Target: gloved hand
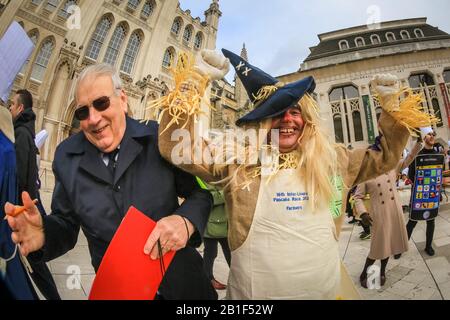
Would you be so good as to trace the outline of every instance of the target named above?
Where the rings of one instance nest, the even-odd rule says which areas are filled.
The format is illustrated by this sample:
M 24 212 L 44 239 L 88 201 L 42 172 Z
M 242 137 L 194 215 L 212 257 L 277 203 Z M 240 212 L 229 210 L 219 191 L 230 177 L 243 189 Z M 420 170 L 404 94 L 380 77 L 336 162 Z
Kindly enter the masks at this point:
M 399 111 L 399 102 L 397 97 L 396 99 L 396 93 L 398 93 L 400 87 L 399 86 L 398 78 L 394 75 L 390 74 L 376 74 L 370 83 L 373 90 L 378 94 L 380 98 L 380 102 L 385 110 L 390 111 Z
M 364 213 L 360 216 L 361 220 L 361 223 L 365 225 L 363 226 L 372 226 L 372 223 L 373 221 L 368 213 L 366 213 L 368 212 Z
M 213 50 L 208 50 L 204 49 L 196 56 L 195 63 L 195 68 L 200 74 L 204 75 L 208 75 L 211 80 L 219 80 L 223 78 L 227 74 L 229 70 L 229 59 L 224 56 L 220 53 Z

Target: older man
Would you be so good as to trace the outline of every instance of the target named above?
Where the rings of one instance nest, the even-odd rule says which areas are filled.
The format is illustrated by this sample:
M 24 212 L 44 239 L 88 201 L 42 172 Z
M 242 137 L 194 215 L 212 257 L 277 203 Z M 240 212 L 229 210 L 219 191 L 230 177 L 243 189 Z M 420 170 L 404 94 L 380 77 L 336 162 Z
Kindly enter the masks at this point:
M 97 270 L 108 246 L 127 210 L 132 205 L 158 222 L 143 250 L 154 259 L 158 257 L 157 239 L 162 244 L 164 253 L 170 250 L 177 251 L 158 292 L 165 299 L 200 299 L 217 298 L 216 294 L 202 269 L 202 259 L 195 249 L 187 244 L 190 237 L 196 230 L 202 235 L 212 203 L 211 195 L 199 187 L 192 176 L 172 166 L 161 157 L 158 150 L 158 125 L 152 121 L 145 125 L 127 117 L 127 96 L 122 88 L 120 77 L 114 68 L 106 63 L 87 67 L 81 74 L 75 87 L 77 106 L 75 116 L 80 122 L 81 132 L 63 142 L 56 150 L 53 168 L 56 180 L 52 203 L 52 214 L 42 219 L 26 193 L 22 195 L 27 211 L 15 218 L 8 216 L 8 221 L 13 230 L 12 240 L 21 244 L 21 252 L 25 255 L 37 251 L 32 257 L 48 261 L 62 255 L 73 248 L 76 244 L 80 226 L 87 238 L 93 267 Z M 4 209 L 11 214 L 12 207 L 9 203 Z M 178 205 L 178 197 L 186 199 L 182 205 Z

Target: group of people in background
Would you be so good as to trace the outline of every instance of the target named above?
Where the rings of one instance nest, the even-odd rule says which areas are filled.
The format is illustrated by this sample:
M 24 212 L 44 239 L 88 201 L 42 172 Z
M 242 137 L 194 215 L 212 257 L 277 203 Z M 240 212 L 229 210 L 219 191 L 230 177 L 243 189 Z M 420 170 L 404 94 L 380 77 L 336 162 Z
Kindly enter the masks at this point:
M 445 154 L 444 170 L 448 168 L 448 146 L 443 146 L 435 142 L 436 132 L 430 127 L 420 128 L 420 134 L 410 152 L 405 151 L 402 158 L 396 168 L 387 173 L 376 178 L 357 185 L 349 193 L 347 205 L 347 215 L 352 218 L 349 223 L 359 222 L 363 229 L 360 235 L 361 240 L 371 239 L 371 244 L 369 253 L 360 276 L 360 283 L 362 287 L 367 288 L 367 272 L 369 267 L 374 264 L 376 260 L 380 260 L 380 284 L 384 285 L 386 281 L 386 267 L 390 257 L 397 259 L 408 250 L 408 242 L 418 221 L 409 219 L 407 224 L 404 220 L 404 213 L 411 209 L 416 171 L 416 156 L 426 154 Z M 427 220 L 425 252 L 432 257 L 435 253 L 432 244 L 436 219 Z M 440 196 L 442 201 L 442 194 L 446 190 L 442 187 Z

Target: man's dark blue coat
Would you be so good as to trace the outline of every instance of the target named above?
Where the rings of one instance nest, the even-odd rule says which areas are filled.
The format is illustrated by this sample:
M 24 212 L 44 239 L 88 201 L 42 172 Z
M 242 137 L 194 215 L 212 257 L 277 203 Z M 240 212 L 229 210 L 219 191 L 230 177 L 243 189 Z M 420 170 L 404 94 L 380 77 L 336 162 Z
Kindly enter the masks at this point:
M 125 134 L 121 144 L 114 178 L 102 160 L 100 151 L 86 139 L 82 132 L 71 137 L 59 145 L 56 151 L 53 166 L 55 185 L 51 208 L 52 214 L 44 218 L 45 244 L 41 252 L 43 260 L 47 261 L 57 258 L 73 248 L 77 241 L 80 225 L 87 238 L 92 264 L 96 272 L 111 240 L 129 207 L 134 206 L 155 221 L 175 213 L 188 218 L 194 225 L 200 234 L 203 233 L 212 204 L 212 196 L 198 186 L 193 176 L 174 167 L 161 157 L 158 147 L 158 126 L 156 122 L 150 122 L 146 125 L 127 117 Z M 202 299 L 215 298 L 216 294 L 203 272 L 202 258 L 193 247 L 188 246 L 177 253 L 165 276 L 160 291 L 166 299 Z M 186 199 L 180 207 L 178 197 Z

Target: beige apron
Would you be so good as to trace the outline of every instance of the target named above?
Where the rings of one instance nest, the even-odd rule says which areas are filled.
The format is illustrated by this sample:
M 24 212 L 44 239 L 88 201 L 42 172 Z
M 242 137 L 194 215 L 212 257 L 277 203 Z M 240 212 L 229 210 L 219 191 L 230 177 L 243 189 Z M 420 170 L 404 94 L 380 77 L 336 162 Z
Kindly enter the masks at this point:
M 324 206 L 313 214 L 309 208 L 309 203 L 303 179 L 297 169 L 280 170 L 267 184 L 267 177 L 263 177 L 260 185 L 259 196 L 253 221 L 247 238 L 241 247 L 233 251 L 232 255 L 227 294 L 227 299 L 337 299 L 341 281 L 340 274 L 341 266 L 337 241 L 335 235 L 335 226 L 328 206 Z

